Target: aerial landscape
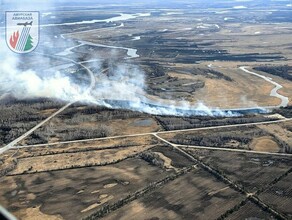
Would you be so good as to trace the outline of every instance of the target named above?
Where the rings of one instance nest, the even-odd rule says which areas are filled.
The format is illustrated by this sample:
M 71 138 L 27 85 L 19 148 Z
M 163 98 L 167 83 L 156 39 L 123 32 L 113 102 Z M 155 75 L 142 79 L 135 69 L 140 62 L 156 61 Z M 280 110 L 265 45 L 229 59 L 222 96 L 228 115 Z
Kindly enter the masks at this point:
M 148 1 L 136 0 L 80 0 L 43 1 L 31 0 L 0 0 L 0 213 L 0 219 L 47 220 L 97 219 L 118 220 L 186 220 L 292 219 L 292 0 L 152 0 Z M 23 28 L 20 36 L 16 28 Z

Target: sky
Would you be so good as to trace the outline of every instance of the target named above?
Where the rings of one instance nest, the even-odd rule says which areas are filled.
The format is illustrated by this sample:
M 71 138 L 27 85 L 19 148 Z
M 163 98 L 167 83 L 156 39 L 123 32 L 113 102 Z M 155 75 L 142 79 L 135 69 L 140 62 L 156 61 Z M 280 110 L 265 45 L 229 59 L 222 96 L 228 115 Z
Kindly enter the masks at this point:
M 24 10 L 29 6 L 33 5 L 33 10 L 40 10 L 49 5 L 52 6 L 70 6 L 102 5 L 112 5 L 110 4 L 118 5 L 137 4 L 135 5 L 142 4 L 157 6 L 179 7 L 183 5 L 191 5 L 195 7 L 206 7 L 210 6 L 215 7 L 224 7 L 224 5 L 269 5 L 274 4 L 281 5 L 291 4 L 292 0 L 0 0 L 1 10 L 7 10 L 7 6 L 11 10 L 20 6 L 21 4 L 21 9 Z

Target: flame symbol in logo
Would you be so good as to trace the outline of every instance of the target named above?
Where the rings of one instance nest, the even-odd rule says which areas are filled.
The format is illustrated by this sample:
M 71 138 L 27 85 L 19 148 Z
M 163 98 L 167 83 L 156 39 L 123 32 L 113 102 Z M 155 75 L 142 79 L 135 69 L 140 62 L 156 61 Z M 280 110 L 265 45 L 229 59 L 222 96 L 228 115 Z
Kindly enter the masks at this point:
M 15 49 L 16 45 L 18 41 L 19 35 L 19 31 L 15 32 L 14 32 L 12 36 L 10 38 L 10 43 L 11 47 Z

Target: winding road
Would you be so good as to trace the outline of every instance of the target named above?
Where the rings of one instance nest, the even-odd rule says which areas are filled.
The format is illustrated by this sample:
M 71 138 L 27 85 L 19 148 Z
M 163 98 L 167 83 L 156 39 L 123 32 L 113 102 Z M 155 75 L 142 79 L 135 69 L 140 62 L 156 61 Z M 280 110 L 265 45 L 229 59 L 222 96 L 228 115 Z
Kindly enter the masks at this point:
M 274 107 L 284 107 L 288 106 L 289 101 L 288 97 L 286 97 L 278 93 L 278 90 L 283 88 L 283 86 L 278 83 L 274 81 L 273 80 L 273 79 L 259 74 L 246 69 L 247 67 L 243 66 L 238 68 L 245 72 L 261 78 L 270 83 L 276 86 L 275 87 L 275 88 L 271 90 L 270 95 L 270 96 L 275 97 L 281 99 L 281 103 L 277 106 L 271 106 Z

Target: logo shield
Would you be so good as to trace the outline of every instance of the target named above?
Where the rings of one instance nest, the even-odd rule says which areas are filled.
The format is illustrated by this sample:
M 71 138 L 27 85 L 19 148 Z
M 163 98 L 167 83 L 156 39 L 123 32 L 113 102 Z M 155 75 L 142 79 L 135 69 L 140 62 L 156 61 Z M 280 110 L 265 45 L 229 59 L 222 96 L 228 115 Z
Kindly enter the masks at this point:
M 31 11 L 10 11 L 6 13 L 6 42 L 9 48 L 14 52 L 23 54 L 28 53 L 34 50 L 37 46 L 39 42 L 39 12 Z

